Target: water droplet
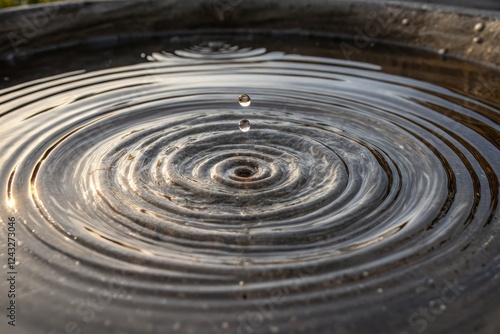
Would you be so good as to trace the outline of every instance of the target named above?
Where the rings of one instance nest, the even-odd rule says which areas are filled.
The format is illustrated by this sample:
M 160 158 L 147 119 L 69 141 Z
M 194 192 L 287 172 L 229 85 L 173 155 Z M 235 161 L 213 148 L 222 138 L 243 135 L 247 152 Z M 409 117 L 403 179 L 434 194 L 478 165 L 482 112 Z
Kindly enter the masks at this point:
M 141 58 L 145 58 L 146 56 L 146 54 L 145 53 L 141 53 L 140 57 L 141 55 Z
M 446 48 L 442 48 L 438 50 L 439 55 L 444 56 L 448 51 Z
M 246 107 L 250 105 L 251 103 L 251 99 L 249 95 L 245 94 L 241 94 L 238 98 L 238 101 L 241 106 Z
M 239 284 L 241 286 L 245 285 L 244 284 L 244 281 L 240 281 Z
M 474 29 L 476 32 L 480 32 L 484 30 L 485 26 L 486 25 L 482 22 L 477 23 L 474 27 Z
M 406 26 L 409 24 L 409 19 L 408 18 L 404 18 L 402 21 L 402 24 Z
M 473 40 L 474 43 L 481 44 L 483 41 L 482 37 L 474 37 Z
M 244 119 L 239 122 L 239 127 L 242 132 L 246 132 L 250 130 L 250 121 L 245 119 Z

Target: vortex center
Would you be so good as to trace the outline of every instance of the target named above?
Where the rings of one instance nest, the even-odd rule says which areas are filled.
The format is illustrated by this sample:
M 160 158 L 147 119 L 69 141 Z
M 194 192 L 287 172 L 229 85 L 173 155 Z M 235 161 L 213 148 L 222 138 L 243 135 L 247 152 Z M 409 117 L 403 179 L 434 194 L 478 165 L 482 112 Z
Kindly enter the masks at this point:
M 256 170 L 255 169 L 248 166 L 242 166 L 244 167 L 240 167 L 235 170 L 235 173 L 238 177 L 245 178 L 253 176 L 256 172 Z

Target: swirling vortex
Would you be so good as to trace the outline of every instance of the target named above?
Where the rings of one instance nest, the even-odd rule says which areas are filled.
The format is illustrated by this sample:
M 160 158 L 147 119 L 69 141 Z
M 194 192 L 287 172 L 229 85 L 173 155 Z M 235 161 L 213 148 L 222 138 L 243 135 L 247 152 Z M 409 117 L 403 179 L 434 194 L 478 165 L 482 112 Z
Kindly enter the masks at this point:
M 374 312 L 380 298 L 410 312 L 418 303 L 414 293 L 426 276 L 441 276 L 464 271 L 465 277 L 477 275 L 477 271 L 464 269 L 475 255 L 491 260 L 496 253 L 485 251 L 498 230 L 498 109 L 437 85 L 383 73 L 377 65 L 248 49 L 243 52 L 222 43 L 223 51 L 213 52 L 214 44 L 168 54 L 151 54 L 148 63 L 87 73 L 79 72 L 30 82 L 3 90 L 0 96 L 2 127 L 2 200 L 23 219 L 23 242 L 31 257 L 25 270 L 30 272 L 28 286 L 58 286 L 63 295 L 50 295 L 51 311 L 63 312 L 65 295 L 76 297 L 105 290 L 117 276 L 126 279 L 114 302 L 99 314 L 101 322 L 90 322 L 94 332 L 101 332 L 124 311 L 131 319 L 115 326 L 135 332 L 158 332 L 174 329 L 213 332 L 223 329 L 281 331 L 330 328 L 329 312 L 335 312 L 338 329 L 345 331 L 360 314 Z M 281 299 L 272 305 L 272 317 L 238 324 L 250 305 L 269 305 L 269 294 L 277 291 Z M 252 107 L 240 109 L 235 98 L 243 92 L 252 96 Z M 251 119 L 252 129 L 244 134 L 238 130 L 239 119 Z M 45 321 L 57 329 L 58 323 L 42 320 L 42 311 L 34 326 Z M 374 323 L 357 324 L 360 333 Z M 500 271 L 494 262 L 491 276 Z M 32 305 L 47 303 L 36 299 Z

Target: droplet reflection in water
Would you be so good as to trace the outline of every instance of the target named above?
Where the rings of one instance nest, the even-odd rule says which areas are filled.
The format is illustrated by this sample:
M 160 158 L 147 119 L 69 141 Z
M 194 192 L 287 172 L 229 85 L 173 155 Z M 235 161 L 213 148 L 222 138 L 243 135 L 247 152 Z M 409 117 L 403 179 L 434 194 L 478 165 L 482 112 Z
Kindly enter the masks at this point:
M 248 107 L 251 103 L 251 99 L 249 95 L 245 94 L 241 94 L 238 99 L 240 105 L 244 107 Z
M 239 127 L 242 132 L 248 132 L 250 129 L 250 121 L 248 120 L 244 119 L 239 122 Z

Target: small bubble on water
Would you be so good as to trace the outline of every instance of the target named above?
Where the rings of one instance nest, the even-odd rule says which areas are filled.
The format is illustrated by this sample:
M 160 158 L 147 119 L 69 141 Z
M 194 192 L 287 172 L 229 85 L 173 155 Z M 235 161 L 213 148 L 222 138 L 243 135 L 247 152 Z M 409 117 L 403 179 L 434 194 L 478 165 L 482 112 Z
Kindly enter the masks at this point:
M 243 132 L 248 132 L 250 129 L 250 121 L 245 119 L 244 119 L 239 122 L 239 129 Z
M 434 282 L 435 283 L 433 279 L 431 278 L 427 278 L 425 281 L 425 283 L 426 285 L 431 287 L 434 286 Z
M 249 95 L 245 94 L 240 94 L 238 98 L 238 101 L 241 106 L 246 107 L 250 105 L 251 103 L 251 99 Z

